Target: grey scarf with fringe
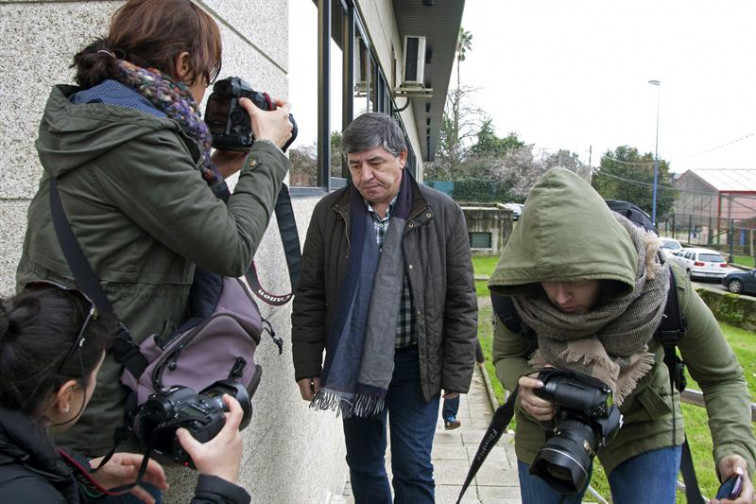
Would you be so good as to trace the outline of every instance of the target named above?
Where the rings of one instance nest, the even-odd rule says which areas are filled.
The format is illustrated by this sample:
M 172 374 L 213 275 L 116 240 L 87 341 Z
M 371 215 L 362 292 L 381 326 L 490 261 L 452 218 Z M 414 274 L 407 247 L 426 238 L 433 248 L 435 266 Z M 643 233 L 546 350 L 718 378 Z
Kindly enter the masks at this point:
M 514 298 L 515 306 L 523 321 L 537 333 L 539 348 L 530 360 L 536 370 L 548 365 L 589 375 L 600 380 L 609 386 L 618 405 L 634 390 L 638 382 L 653 366 L 654 355 L 648 352 L 648 345 L 663 315 L 669 286 L 670 264 L 660 262 L 658 256 L 658 240 L 655 235 L 636 226 L 626 218 L 615 213 L 615 217 L 628 231 L 638 254 L 635 288 L 626 296 L 615 296 L 601 301 L 597 307 L 584 314 L 571 314 L 563 313 L 553 306 L 545 296 L 528 298 L 518 296 Z
M 413 196 L 411 175 L 405 170 L 395 205 L 392 211 L 385 239 L 379 249 L 372 217 L 367 210 L 362 197 L 354 186 L 350 187 L 351 194 L 350 211 L 350 256 L 346 277 L 340 286 L 340 297 L 327 341 L 326 357 L 321 378 L 321 388 L 310 405 L 316 409 L 334 409 L 345 417 L 371 417 L 381 412 L 385 405 L 385 399 L 392 376 L 394 364 L 394 348 L 404 274 L 404 260 L 402 242 L 404 229 L 412 206 Z

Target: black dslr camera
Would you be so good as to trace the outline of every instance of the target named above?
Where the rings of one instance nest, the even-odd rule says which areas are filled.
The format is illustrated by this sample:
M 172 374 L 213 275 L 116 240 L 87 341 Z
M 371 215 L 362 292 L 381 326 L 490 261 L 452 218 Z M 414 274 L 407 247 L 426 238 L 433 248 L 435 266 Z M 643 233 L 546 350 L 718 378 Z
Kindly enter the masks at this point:
M 247 82 L 238 77 L 229 77 L 218 81 L 213 85 L 213 93 L 209 96 L 205 112 L 205 121 L 212 136 L 212 147 L 220 150 L 233 151 L 246 151 L 251 148 L 254 141 L 249 113 L 238 104 L 241 98 L 248 98 L 259 108 L 263 110 L 276 110 L 276 105 L 267 93 L 255 91 Z M 297 136 L 297 125 L 291 113 L 289 119 L 293 126 L 291 138 L 282 149 L 284 152 Z
M 544 384 L 543 388 L 532 390 L 536 395 L 555 404 L 557 411 L 555 418 L 555 428 L 553 434 L 539 450 L 533 463 L 530 468 L 530 473 L 541 477 L 553 488 L 561 492 L 573 493 L 582 489 L 588 476 L 591 462 L 596 451 L 607 444 L 618 431 L 622 424 L 622 416 L 614 403 L 610 389 L 601 381 L 586 375 L 552 368 L 544 368 L 537 377 Z
M 222 399 L 223 394 L 229 394 L 239 402 L 243 410 L 243 418 L 239 429 L 245 428 L 251 420 L 252 408 L 250 396 L 243 385 L 233 380 L 220 380 L 198 393 L 188 387 L 177 385 L 168 386 L 151 395 L 143 405 L 138 417 L 136 434 L 146 449 L 152 448 L 154 452 L 182 465 L 195 468 L 191 458 L 183 449 L 176 436 L 176 429 L 184 427 L 200 442 L 206 442 L 215 437 L 225 424 L 225 414 L 228 410 Z

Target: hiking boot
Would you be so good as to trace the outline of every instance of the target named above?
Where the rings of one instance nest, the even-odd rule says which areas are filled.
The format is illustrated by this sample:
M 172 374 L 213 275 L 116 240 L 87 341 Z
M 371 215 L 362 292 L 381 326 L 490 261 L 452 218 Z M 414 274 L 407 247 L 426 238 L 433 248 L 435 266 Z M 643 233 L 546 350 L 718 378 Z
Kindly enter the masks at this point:
M 452 430 L 460 427 L 461 426 L 461 422 L 457 419 L 454 417 L 450 417 L 444 420 L 445 430 Z

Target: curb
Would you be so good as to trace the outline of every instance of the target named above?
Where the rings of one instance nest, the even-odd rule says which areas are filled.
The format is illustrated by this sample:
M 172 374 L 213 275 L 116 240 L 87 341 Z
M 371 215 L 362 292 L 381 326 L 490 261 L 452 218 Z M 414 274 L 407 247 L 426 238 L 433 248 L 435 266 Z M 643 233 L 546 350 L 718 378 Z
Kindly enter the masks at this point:
M 488 371 L 483 362 L 479 364 L 484 381 L 487 394 L 493 412 L 495 412 L 500 405 L 497 400 L 492 386 L 491 379 L 489 375 Z

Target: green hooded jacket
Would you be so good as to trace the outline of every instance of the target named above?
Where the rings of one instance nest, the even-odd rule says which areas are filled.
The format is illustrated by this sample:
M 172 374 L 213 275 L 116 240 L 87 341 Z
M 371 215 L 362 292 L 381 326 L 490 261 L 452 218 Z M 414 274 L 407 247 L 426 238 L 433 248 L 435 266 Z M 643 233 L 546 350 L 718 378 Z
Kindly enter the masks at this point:
M 601 196 L 586 182 L 570 171 L 554 167 L 532 188 L 520 219 L 504 249 L 489 285 L 492 292 L 512 296 L 527 296 L 543 281 L 573 281 L 585 279 L 613 280 L 625 287 L 619 292 L 631 292 L 635 283 L 637 254 L 629 234 L 615 219 Z M 722 334 L 714 316 L 695 291 L 684 273 L 673 267 L 676 276 L 680 308 L 689 328 L 678 347 L 692 377 L 703 391 L 713 442 L 715 463 L 726 455 L 739 454 L 748 462 L 749 473 L 753 475 L 756 447 L 751 420 L 750 397 L 741 367 Z M 663 348 L 653 339 L 649 346 L 657 357 L 654 366 L 620 407 L 624 422 L 617 436 L 597 454 L 607 473 L 629 458 L 651 450 L 681 444 L 683 440 L 683 420 L 678 392 L 671 387 L 667 366 L 663 362 Z M 524 337 L 509 330 L 498 318 L 494 317 L 493 358 L 497 376 L 507 390 L 513 391 L 520 376 L 536 372 L 528 363 L 528 346 Z M 515 450 L 519 460 L 530 465 L 546 439 L 546 431 L 517 405 L 516 412 Z
M 18 290 L 30 281 L 44 279 L 74 286 L 73 278 L 57 240 L 51 218 L 49 202 L 49 177 L 56 177 L 62 202 L 73 231 L 119 316 L 138 342 L 153 334 L 171 332 L 184 321 L 195 265 L 219 274 L 241 277 L 248 267 L 268 225 L 280 186 L 289 167 L 286 156 L 270 142 L 256 142 L 245 162 L 234 191 L 227 204 L 217 198 L 200 175 L 200 150 L 196 142 L 184 134 L 177 122 L 137 110 L 99 103 L 73 105 L 68 98 L 80 88 L 56 85 L 50 94 L 41 122 L 36 147 L 45 172 L 28 211 L 28 225 L 17 275 Z M 125 393 L 119 382 L 121 368 L 109 353 L 101 369 L 94 395 L 81 420 L 57 440 L 63 445 L 90 455 L 102 455 L 112 446 L 114 430 L 123 423 Z

